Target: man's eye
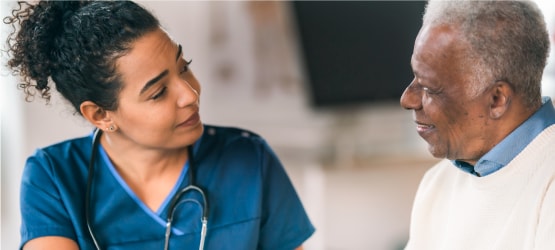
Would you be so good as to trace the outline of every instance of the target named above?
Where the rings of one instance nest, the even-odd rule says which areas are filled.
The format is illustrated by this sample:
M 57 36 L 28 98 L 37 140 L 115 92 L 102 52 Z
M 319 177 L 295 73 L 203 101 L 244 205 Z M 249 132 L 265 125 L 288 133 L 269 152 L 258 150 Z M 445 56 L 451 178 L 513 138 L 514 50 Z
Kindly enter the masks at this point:
M 428 94 L 437 94 L 438 92 L 438 91 L 430 89 L 429 87 L 422 87 L 422 90 Z

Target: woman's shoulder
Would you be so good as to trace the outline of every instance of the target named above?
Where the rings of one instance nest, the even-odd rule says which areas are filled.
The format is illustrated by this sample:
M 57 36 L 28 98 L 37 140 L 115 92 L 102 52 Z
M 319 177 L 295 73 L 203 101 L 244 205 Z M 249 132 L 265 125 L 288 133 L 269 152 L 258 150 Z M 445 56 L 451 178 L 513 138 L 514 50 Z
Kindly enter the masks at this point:
M 260 155 L 271 150 L 269 146 L 262 136 L 250 130 L 237 127 L 229 126 L 204 125 L 204 131 L 203 135 L 196 145 L 196 152 L 198 152 L 200 157 L 208 155 L 234 155 L 236 156 L 247 155 L 251 156 L 256 155 Z
M 261 139 L 262 137 L 258 134 L 248 129 L 232 126 L 226 126 L 206 124 L 205 123 L 204 128 L 205 128 L 204 133 L 205 134 L 213 136 L 217 135 L 230 138 L 232 139 L 237 137 L 248 138 L 252 138 Z
M 220 143 L 226 144 L 240 142 L 264 143 L 264 138 L 257 133 L 250 130 L 238 127 L 230 126 L 204 125 L 204 133 L 202 137 L 202 141 L 208 141 L 212 140 L 217 141 Z
M 74 183 L 84 183 L 86 178 L 87 168 L 90 158 L 92 143 L 92 133 L 86 136 L 69 139 L 55 143 L 45 147 L 39 148 L 32 155 L 27 158 L 22 178 L 22 183 L 30 185 L 40 185 L 55 188 L 51 185 L 61 186 L 65 186 L 65 190 L 70 190 L 75 188 Z
M 86 158 L 90 153 L 92 146 L 92 137 L 93 133 L 91 132 L 90 134 L 79 137 L 72 138 L 57 142 L 47 146 L 38 148 L 34 151 L 36 152 L 28 158 L 39 158 L 39 159 L 47 157 L 51 160 L 56 161 L 66 161 L 70 159 L 81 158 Z

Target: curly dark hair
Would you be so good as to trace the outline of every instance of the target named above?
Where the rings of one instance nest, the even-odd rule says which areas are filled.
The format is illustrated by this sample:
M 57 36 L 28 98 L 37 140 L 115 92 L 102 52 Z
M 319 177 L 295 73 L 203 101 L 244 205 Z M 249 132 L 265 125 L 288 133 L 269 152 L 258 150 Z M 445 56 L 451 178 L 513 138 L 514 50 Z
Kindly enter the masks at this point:
M 19 86 L 25 93 L 27 101 L 31 101 L 37 89 L 46 101 L 50 100 L 49 82 L 50 78 L 57 89 L 72 105 L 80 114 L 80 104 L 85 101 L 91 101 L 106 110 L 116 110 L 118 105 L 117 97 L 121 87 L 121 80 L 116 70 L 115 61 L 128 52 L 133 41 L 160 26 L 158 21 L 149 11 L 135 3 L 127 1 L 41 1 L 35 4 L 18 1 L 18 8 L 12 10 L 11 15 L 4 18 L 4 23 L 12 25 L 13 29 L 6 40 L 9 59 L 8 66 L 14 75 L 20 75 L 22 80 Z

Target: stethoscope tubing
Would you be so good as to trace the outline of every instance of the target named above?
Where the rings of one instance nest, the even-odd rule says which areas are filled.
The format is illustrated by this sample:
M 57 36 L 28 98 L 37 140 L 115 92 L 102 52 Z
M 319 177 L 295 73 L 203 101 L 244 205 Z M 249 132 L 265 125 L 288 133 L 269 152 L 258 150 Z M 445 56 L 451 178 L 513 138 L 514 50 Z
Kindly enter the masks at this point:
M 180 198 L 185 193 L 194 191 L 200 194 L 203 204 L 201 221 L 202 225 L 199 246 L 199 250 L 203 250 L 204 248 L 205 240 L 207 232 L 208 214 L 208 204 L 205 192 L 199 187 L 194 184 L 194 166 L 192 145 L 188 147 L 189 163 L 189 185 L 182 189 L 173 196 L 170 202 L 166 223 L 166 228 L 164 246 L 164 250 L 169 250 L 169 241 L 171 234 L 171 224 L 172 226 L 174 212 Z M 91 207 L 91 195 L 94 182 L 94 166 L 97 155 L 97 148 L 99 143 L 102 130 L 96 129 L 94 133 L 91 152 L 91 158 L 89 162 L 85 200 L 85 213 L 86 225 L 94 245 L 97 250 L 101 250 L 101 248 L 94 231 L 91 220 L 92 216 Z
M 93 136 L 93 140 L 91 152 L 91 158 L 89 162 L 88 171 L 86 191 L 85 200 L 85 215 L 87 228 L 94 244 L 96 249 L 99 250 L 101 249 L 96 237 L 91 221 L 91 216 L 92 218 L 90 206 L 92 188 L 94 179 L 94 162 L 96 158 L 97 152 L 96 148 L 97 148 L 99 143 L 101 134 L 102 134 L 102 130 L 96 129 Z

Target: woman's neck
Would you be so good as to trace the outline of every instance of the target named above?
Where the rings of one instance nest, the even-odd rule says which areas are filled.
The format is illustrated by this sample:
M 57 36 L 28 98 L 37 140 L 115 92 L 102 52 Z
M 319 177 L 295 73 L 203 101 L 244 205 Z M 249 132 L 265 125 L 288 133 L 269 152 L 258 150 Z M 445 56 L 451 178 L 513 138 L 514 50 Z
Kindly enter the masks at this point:
M 121 139 L 116 136 L 103 135 L 101 139 L 101 143 L 116 170 L 120 176 L 143 203 L 153 211 L 157 211 L 163 202 L 177 183 L 186 162 L 188 158 L 187 147 L 176 149 L 168 149 L 168 150 L 148 148 Z
M 103 135 L 101 139 L 101 143 L 109 158 L 116 169 L 124 179 L 131 179 L 135 182 L 148 182 L 154 179 L 167 178 L 166 176 L 174 177 L 179 174 L 188 158 L 187 147 L 175 149 L 161 149 L 149 148 L 122 140 L 116 136 Z

